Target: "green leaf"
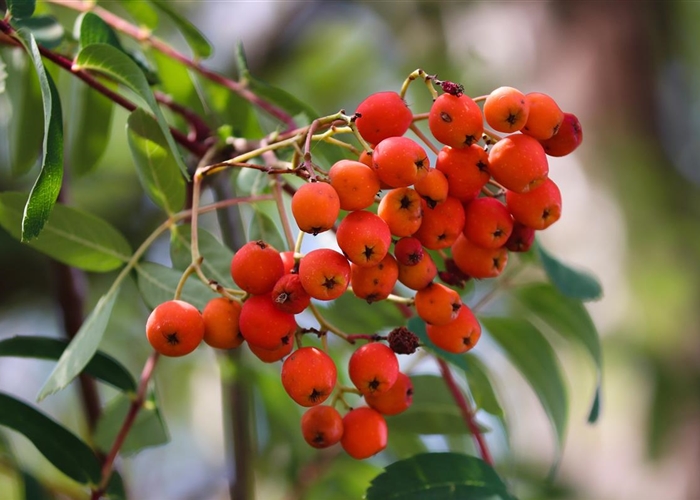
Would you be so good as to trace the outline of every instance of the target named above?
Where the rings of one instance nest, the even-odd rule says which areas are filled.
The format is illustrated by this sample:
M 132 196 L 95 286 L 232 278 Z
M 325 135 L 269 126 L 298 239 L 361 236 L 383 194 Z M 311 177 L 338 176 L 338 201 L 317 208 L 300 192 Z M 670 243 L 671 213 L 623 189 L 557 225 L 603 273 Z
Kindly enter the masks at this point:
M 176 102 L 189 108 L 198 115 L 202 117 L 207 116 L 202 102 L 203 96 L 195 86 L 193 80 L 193 76 L 188 67 L 156 50 L 150 50 L 148 56 L 153 60 L 161 79 L 160 87 L 164 93 L 170 96 Z
M 603 293 L 602 288 L 599 282 L 594 276 L 587 272 L 574 269 L 566 265 L 558 260 L 537 243 L 537 252 L 544 268 L 553 285 L 563 294 L 568 297 L 585 301 L 596 300 L 600 299 Z
M 37 42 L 47 48 L 52 49 L 60 45 L 64 38 L 65 34 L 63 26 L 59 23 L 57 19 L 49 15 L 39 15 L 34 17 L 13 21 L 14 28 L 24 28 L 30 31 L 34 36 Z
M 7 356 L 53 360 L 58 360 L 69 344 L 67 340 L 35 336 L 16 336 L 0 341 L 0 356 Z M 136 383 L 134 378 L 123 365 L 110 356 L 98 350 L 95 355 L 85 367 L 84 371 L 92 376 L 126 392 L 134 392 L 136 388 Z
M 38 479 L 28 472 L 24 470 L 21 471 L 22 480 L 24 487 L 24 500 L 53 500 L 54 497 L 46 490 Z
M 106 329 L 111 313 L 119 291 L 119 287 L 113 287 L 104 295 L 100 299 L 90 314 L 86 319 L 76 335 L 60 357 L 58 363 L 41 389 L 37 398 L 39 402 L 46 397 L 63 389 L 77 376 L 81 373 L 95 354 Z
M 100 464 L 91 449 L 82 441 L 61 425 L 43 413 L 5 393 L 0 393 L 0 425 L 8 427 L 22 434 L 31 441 L 38 450 L 55 466 L 66 475 L 83 484 L 91 483 L 96 484 L 100 481 Z
M 477 406 L 482 409 L 502 419 L 504 412 L 500 404 L 483 365 L 474 355 L 470 354 L 461 355 L 448 352 L 436 346 L 427 335 L 425 322 L 417 317 L 413 317 L 408 323 L 407 328 L 419 337 L 423 348 L 459 368 L 465 373 L 471 393 Z
M 589 416 L 589 422 L 595 422 L 598 416 L 599 408 L 600 391 L 602 380 L 602 351 L 598 332 L 587 310 L 580 300 L 570 298 L 564 295 L 551 285 L 542 283 L 537 283 L 524 286 L 515 290 L 514 297 L 529 311 L 546 323 L 552 331 L 571 341 L 578 343 L 585 348 L 595 364 L 597 372 L 597 384 L 591 410 Z
M 81 50 L 86 47 L 95 44 L 108 44 L 123 52 L 123 48 L 114 30 L 99 16 L 91 12 L 87 12 L 79 16 L 76 22 L 76 30 L 79 34 L 79 41 Z
M 360 299 L 349 293 L 345 293 L 337 299 L 330 301 L 327 307 L 321 306 L 319 310 L 326 319 L 342 330 L 349 333 L 375 333 L 385 329 L 392 329 L 397 325 L 402 324 L 405 320 L 398 308 L 393 304 L 387 301 L 374 302 L 368 305 L 366 301 Z
M 98 217 L 74 208 L 58 204 L 53 211 L 40 237 L 26 244 L 31 247 L 59 261 L 74 267 L 95 272 L 106 272 L 116 269 L 129 260 L 132 252 L 126 239 L 112 226 Z M 0 225 L 16 239 L 20 239 L 21 212 L 26 195 L 22 193 L 7 192 L 0 194 Z
M 200 255 L 204 257 L 201 265 L 204 273 L 207 277 L 216 281 L 226 287 L 236 288 L 230 273 L 230 267 L 234 252 L 221 242 L 212 234 L 202 228 L 198 228 L 198 240 Z M 182 225 L 175 228 L 171 235 L 171 244 L 170 251 L 171 259 L 175 268 L 184 271 L 191 262 L 190 244 L 191 240 L 191 225 Z
M 555 433 L 557 453 L 554 468 L 558 465 L 568 417 L 568 400 L 562 372 L 553 349 L 545 337 L 530 323 L 524 320 L 511 318 L 481 317 L 480 320 L 495 341 L 503 348 L 511 362 L 516 366 L 537 395 L 549 419 Z
M 7 7 L 13 19 L 16 20 L 27 18 L 29 18 L 33 15 L 36 5 L 36 0 L 7 0 Z
M 152 30 L 158 26 L 159 22 L 158 14 L 156 10 L 152 8 L 150 4 L 141 0 L 119 0 L 119 2 L 122 6 L 139 24 Z
M 171 215 L 181 210 L 185 202 L 185 181 L 177 167 L 177 163 L 158 124 L 154 118 L 141 108 L 137 108 L 130 115 L 127 121 L 127 130 L 128 142 L 140 181 L 149 197 L 160 207 Z
M 260 138 L 265 135 L 251 104 L 224 86 L 217 84 L 197 75 L 194 80 L 200 88 L 200 93 L 204 96 L 209 112 L 219 126 L 231 125 L 233 137 Z
M 384 472 L 373 479 L 365 497 L 368 500 L 456 500 L 501 499 L 508 500 L 515 499 L 508 492 L 506 486 L 492 467 L 476 457 L 453 453 L 425 453 L 389 465 Z
M 104 154 L 109 144 L 114 106 L 112 101 L 92 88 L 75 79 L 72 80 L 73 88 L 73 95 L 72 118 L 68 130 L 69 134 L 66 163 L 71 170 L 77 176 L 82 176 L 93 171 Z
M 125 455 L 133 454 L 145 448 L 162 445 L 169 441 L 169 435 L 160 411 L 155 399 L 155 395 L 152 390 L 139 412 L 120 450 L 120 454 Z M 107 404 L 98 423 L 94 438 L 98 448 L 104 452 L 108 452 L 121 428 L 129 410 L 132 400 L 127 394 L 119 394 Z
M 175 291 L 182 275 L 180 271 L 159 264 L 148 262 L 143 262 L 135 266 L 137 273 L 137 282 L 139 290 L 147 306 L 152 309 L 162 303 L 173 299 Z M 201 312 L 210 299 L 214 297 L 213 292 L 195 276 L 190 276 L 183 288 L 181 299 L 195 305 Z
M 276 203 L 272 200 L 255 203 L 252 207 L 252 216 L 248 227 L 247 236 L 249 241 L 263 240 L 269 244 L 274 248 L 282 251 L 287 248 L 280 218 Z
M 141 68 L 128 56 L 112 46 L 105 44 L 93 44 L 82 49 L 78 54 L 75 61 L 77 66 L 83 69 L 95 70 L 106 74 L 132 90 L 144 100 L 154 115 L 172 154 L 183 175 L 189 180 L 186 166 L 178 150 L 167 123 L 150 88 L 149 84 Z
M 185 39 L 192 49 L 196 58 L 207 58 L 211 56 L 213 52 L 212 46 L 203 34 L 188 20 L 170 7 L 167 2 L 160 0 L 150 0 L 156 7 L 171 18 L 182 34 Z
M 38 75 L 42 94 L 44 119 L 44 134 L 41 172 L 35 182 L 26 205 L 22 222 L 22 241 L 28 241 L 38 236 L 42 230 L 58 197 L 61 186 L 63 174 L 63 140 L 62 115 L 59 94 L 51 77 L 46 71 L 37 44 L 32 34 L 25 29 L 17 30 L 18 37 L 31 57 Z

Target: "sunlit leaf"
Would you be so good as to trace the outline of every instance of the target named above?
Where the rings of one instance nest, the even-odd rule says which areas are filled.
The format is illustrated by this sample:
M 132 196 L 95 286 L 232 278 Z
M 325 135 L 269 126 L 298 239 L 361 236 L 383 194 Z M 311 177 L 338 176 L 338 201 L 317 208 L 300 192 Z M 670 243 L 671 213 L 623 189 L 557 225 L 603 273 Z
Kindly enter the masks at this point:
M 537 251 L 543 266 L 549 278 L 554 286 L 563 294 L 569 297 L 585 301 L 601 299 L 603 291 L 599 282 L 594 276 L 587 272 L 574 269 L 558 260 L 543 248 L 541 245 L 537 244 Z
M 514 295 L 521 304 L 529 311 L 546 323 L 552 331 L 584 347 L 592 359 L 596 366 L 598 380 L 589 417 L 589 422 L 595 422 L 598 416 L 600 404 L 600 389 L 602 381 L 602 351 L 598 332 L 587 310 L 580 300 L 570 298 L 564 295 L 551 285 L 542 283 L 538 283 L 520 287 L 514 291 Z
M 480 459 L 472 456 L 453 453 L 425 453 L 389 465 L 383 473 L 373 479 L 365 497 L 368 500 L 461 500 L 496 499 L 511 500 L 515 498 L 509 494 L 506 486 L 493 468 Z
M 203 34 L 186 18 L 170 7 L 169 3 L 162 0 L 151 0 L 149 1 L 169 17 L 174 22 L 193 51 L 196 58 L 207 58 L 211 56 L 213 52 L 212 46 Z
M 41 389 L 37 399 L 40 401 L 46 397 L 59 391 L 66 387 L 74 378 L 80 374 L 95 354 L 106 329 L 111 313 L 119 291 L 119 287 L 114 287 L 102 296 L 90 314 L 86 319 L 76 335 L 60 357 L 58 363 Z
M 39 78 L 43 103 L 44 125 L 44 134 L 41 171 L 31 191 L 25 207 L 22 223 L 22 241 L 28 241 L 38 236 L 47 222 L 58 196 L 61 187 L 63 175 L 63 130 L 60 97 L 51 77 L 45 70 L 40 52 L 32 34 L 25 29 L 21 29 L 16 32 L 19 38 L 33 62 Z
M 140 24 L 152 30 L 157 27 L 159 23 L 159 19 L 157 11 L 148 3 L 141 0 L 119 0 L 119 2 L 126 11 Z
M 57 47 L 63 41 L 65 34 L 63 26 L 59 23 L 57 19 L 52 16 L 46 15 L 39 15 L 32 17 L 14 21 L 13 24 L 15 28 L 24 28 L 30 31 L 34 36 L 37 42 L 43 46 L 50 49 Z
M 76 24 L 76 30 L 79 34 L 80 50 L 92 44 L 108 44 L 120 50 L 124 50 L 114 30 L 99 16 L 91 12 L 87 12 L 78 17 Z
M 105 44 L 93 44 L 82 49 L 78 54 L 75 61 L 77 66 L 86 69 L 102 72 L 128 87 L 139 95 L 146 103 L 154 115 L 172 154 L 178 166 L 185 177 L 189 179 L 186 166 L 173 138 L 168 125 L 152 92 L 148 82 L 141 68 L 128 56 L 112 46 Z
M 5 356 L 29 358 L 52 360 L 58 360 L 69 344 L 68 340 L 35 336 L 16 336 L 0 341 L 0 356 Z M 117 388 L 127 392 L 136 391 L 136 383 L 133 377 L 123 365 L 110 356 L 102 352 L 98 351 L 85 367 L 84 372 Z
M 127 121 L 127 132 L 128 142 L 140 181 L 149 197 L 160 207 L 171 215 L 182 209 L 185 201 L 185 180 L 177 167 L 177 163 L 158 124 L 154 118 L 141 108 L 137 108 L 130 115 Z
M 40 237 L 26 243 L 31 247 L 65 264 L 89 271 L 104 272 L 114 270 L 128 261 L 131 255 L 131 249 L 123 235 L 107 222 L 93 215 L 74 208 L 59 204 L 54 209 Z M 11 192 L 0 193 L 0 225 L 16 239 L 20 239 L 20 230 L 22 211 L 27 194 Z

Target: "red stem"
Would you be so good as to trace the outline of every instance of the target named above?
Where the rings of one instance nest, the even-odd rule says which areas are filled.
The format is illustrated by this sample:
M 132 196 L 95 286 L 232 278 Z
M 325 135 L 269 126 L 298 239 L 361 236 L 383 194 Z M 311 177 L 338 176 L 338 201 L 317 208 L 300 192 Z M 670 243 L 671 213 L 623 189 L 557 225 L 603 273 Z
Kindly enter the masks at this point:
M 473 412 L 469 405 L 469 403 L 460 389 L 457 385 L 446 361 L 436 357 L 441 373 L 456 403 L 460 409 L 466 424 L 472 434 L 481 454 L 482 459 L 491 466 L 495 465 L 483 435 L 480 430 L 475 420 Z
M 376 334 L 350 334 L 345 338 L 349 343 L 354 344 L 356 340 L 360 340 L 377 341 L 386 340 L 387 337 Z
M 136 395 L 129 408 L 127 415 L 103 464 L 101 480 L 97 490 L 94 490 L 91 496 L 92 500 L 99 499 L 105 492 L 113 472 L 114 462 L 136 418 L 145 401 L 148 385 L 153 373 L 159 356 L 158 352 L 154 351 L 145 363 L 140 379 L 138 389 Z

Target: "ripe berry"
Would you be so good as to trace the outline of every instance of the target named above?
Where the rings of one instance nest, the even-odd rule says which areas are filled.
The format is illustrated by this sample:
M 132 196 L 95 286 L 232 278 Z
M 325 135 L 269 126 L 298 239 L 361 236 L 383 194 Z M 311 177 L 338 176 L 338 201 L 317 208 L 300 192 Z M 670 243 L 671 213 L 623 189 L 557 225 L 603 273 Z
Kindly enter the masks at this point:
M 360 210 L 367 208 L 373 204 L 376 196 L 380 189 L 380 181 L 375 171 L 370 167 L 358 161 L 348 160 L 340 160 L 333 165 L 328 172 L 331 186 L 336 190 L 340 201 L 340 209 L 349 211 Z
M 418 291 L 415 296 L 415 305 L 418 316 L 428 324 L 439 325 L 444 325 L 450 322 L 456 318 L 461 307 L 462 303 L 458 293 L 452 289 L 438 283 L 431 283 L 426 287 Z
M 426 324 L 426 331 L 428 336 L 433 343 L 440 348 L 452 353 L 459 354 L 465 353 L 474 347 L 478 341 L 481 335 L 481 326 L 471 310 L 464 304 L 460 309 L 459 313 L 453 321 L 445 325 L 441 326 Z
M 311 251 L 300 260 L 299 267 L 299 277 L 303 288 L 311 297 L 320 300 L 333 300 L 342 295 L 348 287 L 350 279 L 350 265 L 347 259 L 335 250 L 322 248 Z
M 301 421 L 301 426 L 302 434 L 306 442 L 313 447 L 320 449 L 329 447 L 337 443 L 341 440 L 343 433 L 343 419 L 334 407 L 325 405 L 320 405 L 309 408 L 302 416 Z
M 502 139 L 493 146 L 489 152 L 489 170 L 494 179 L 508 189 L 520 193 L 526 192 L 537 187 L 546 179 L 549 171 L 548 162 L 544 150 L 538 141 L 529 136 L 521 134 L 513 134 Z
M 484 117 L 488 124 L 495 130 L 499 132 L 512 133 L 520 130 L 525 126 L 529 113 L 530 103 L 524 94 L 515 88 L 509 87 L 500 87 L 491 92 L 484 102 L 483 111 Z
M 286 344 L 282 344 L 279 348 L 271 350 L 261 348 L 255 345 L 248 344 L 251 351 L 257 358 L 266 363 L 273 363 L 279 361 L 291 353 L 294 345 L 292 341 Z
M 508 250 L 512 252 L 527 252 L 531 247 L 535 238 L 535 230 L 516 221 L 514 224 L 513 231 L 505 245 Z
M 547 155 L 557 157 L 568 155 L 576 149 L 582 142 L 582 127 L 577 117 L 570 113 L 564 113 L 564 118 L 560 127 L 555 135 L 548 139 L 540 141 Z
M 420 290 L 430 284 L 437 275 L 437 268 L 430 254 L 426 252 L 418 263 L 413 265 L 405 265 L 399 262 L 399 275 L 398 280 L 407 287 L 413 290 Z
M 158 305 L 150 314 L 146 324 L 146 333 L 148 341 L 157 352 L 166 356 L 177 357 L 188 354 L 196 349 L 203 339 L 205 330 L 205 324 L 201 314 L 192 304 L 179 300 L 171 300 Z
M 477 245 L 472 242 L 462 234 L 459 236 L 451 247 L 452 257 L 459 270 L 465 274 L 473 278 L 480 279 L 497 277 L 503 271 L 508 260 L 508 251 L 503 247 L 496 249 L 486 249 Z
M 301 231 L 315 235 L 328 230 L 333 226 L 339 214 L 340 208 L 340 200 L 338 195 L 334 188 L 329 184 L 324 182 L 310 182 L 301 186 L 293 196 L 291 206 L 293 215 L 296 222 Z
M 293 341 L 292 337 L 296 330 L 297 326 L 294 316 L 279 310 L 269 294 L 249 297 L 243 304 L 239 322 L 241 334 L 249 344 L 258 346 L 264 349 L 273 350 Z
M 336 367 L 332 359 L 324 352 L 314 347 L 303 347 L 293 352 L 284 362 L 281 371 L 281 378 L 283 386 L 290 397 L 301 406 L 309 407 L 320 404 L 327 399 L 335 387 L 337 375 Z
M 440 150 L 436 163 L 436 168 L 444 174 L 448 182 L 448 195 L 464 202 L 469 201 L 477 197 L 490 178 L 488 153 L 481 147 L 475 144 L 464 148 L 457 148 L 445 147 Z
M 359 298 L 363 299 L 370 303 L 382 300 L 388 297 L 392 291 L 397 281 L 399 272 L 397 263 L 394 257 L 388 253 L 383 260 L 373 267 L 361 267 L 354 264 L 351 265 L 351 284 L 353 293 Z
M 394 352 L 383 343 L 373 342 L 364 345 L 356 350 L 350 357 L 348 368 L 349 378 L 362 394 L 387 392 L 396 381 L 399 371 L 398 361 Z
M 434 101 L 429 114 L 429 127 L 436 140 L 448 146 L 455 148 L 461 148 L 469 146 L 479 141 L 483 133 L 483 118 L 481 110 L 475 102 L 465 94 L 458 97 L 450 94 L 442 94 Z
M 244 340 L 239 329 L 239 321 L 241 310 L 241 303 L 222 297 L 218 297 L 209 301 L 203 310 L 202 315 L 205 326 L 203 341 L 214 348 L 225 349 L 232 349 L 238 347 Z
M 411 406 L 413 398 L 413 385 L 409 376 L 400 372 L 396 382 L 387 392 L 379 394 L 368 394 L 364 396 L 366 403 L 372 408 L 384 415 L 395 415 L 401 413 L 406 410 Z
M 465 215 L 464 208 L 461 202 L 455 198 L 449 197 L 442 203 L 438 204 L 432 209 L 423 204 L 423 219 L 421 225 L 413 235 L 419 240 L 425 248 L 433 250 L 448 248 L 463 231 L 465 222 Z
M 384 449 L 387 445 L 388 431 L 386 422 L 384 418 L 380 413 L 373 409 L 368 407 L 361 407 L 349 411 L 343 418 L 343 435 L 341 439 L 341 445 L 345 452 L 352 457 L 359 460 L 371 457 Z
M 284 274 L 288 274 L 292 272 L 296 264 L 293 251 L 286 251 L 279 253 L 283 263 Z
M 434 168 L 428 170 L 428 173 L 423 177 L 417 180 L 414 184 L 414 188 L 419 195 L 425 200 L 429 208 L 432 208 L 439 203 L 443 202 L 447 198 L 449 190 L 449 184 L 446 176 L 439 170 Z
M 310 295 L 304 290 L 299 274 L 285 274 L 277 282 L 271 293 L 272 300 L 276 307 L 282 311 L 289 314 L 299 314 L 309 306 L 311 299 Z
M 537 230 L 545 229 L 555 222 L 560 219 L 562 205 L 561 194 L 559 188 L 551 179 L 547 179 L 542 185 L 526 193 L 519 194 L 512 192 L 506 192 L 506 202 L 508 209 L 515 219 L 519 222 L 527 226 Z
M 405 102 L 398 93 L 391 91 L 374 93 L 369 96 L 357 107 L 356 112 L 361 115 L 355 122 L 359 133 L 365 140 L 372 144 L 377 144 L 388 137 L 401 136 L 408 130 L 412 121 L 412 114 Z
M 399 263 L 405 266 L 412 266 L 418 264 L 423 259 L 424 253 L 423 246 L 417 238 L 413 237 L 403 237 L 395 244 L 394 251 L 395 258 Z
M 418 143 L 407 137 L 390 137 L 380 142 L 375 148 L 372 156 L 374 169 L 382 182 L 391 187 L 406 187 L 414 184 L 416 180 L 426 175 L 430 164 L 425 150 Z
M 348 214 L 341 222 L 336 233 L 337 244 L 349 260 L 356 265 L 365 266 L 373 266 L 380 262 L 387 253 L 391 242 L 391 233 L 387 224 L 377 215 L 368 211 L 356 211 Z
M 392 235 L 399 237 L 410 236 L 417 231 L 421 224 L 422 220 L 421 196 L 413 189 L 404 187 L 390 190 L 381 200 L 377 209 L 377 215 L 386 222 Z
M 485 197 L 478 198 L 468 203 L 465 207 L 465 220 L 464 233 L 470 241 L 482 247 L 495 249 L 503 246 L 508 239 L 512 231 L 513 225 L 513 219 L 508 209 L 505 205 L 495 198 Z
M 232 259 L 231 264 L 231 274 L 234 281 L 242 290 L 255 295 L 266 294 L 270 292 L 279 278 L 284 274 L 284 265 L 278 251 L 262 240 L 248 242 L 242 246 Z
M 545 140 L 550 138 L 556 134 L 563 120 L 564 116 L 563 112 L 553 98 L 546 94 L 537 92 L 533 92 L 526 95 L 528 101 L 530 106 L 528 118 L 521 132 L 530 136 L 538 140 Z

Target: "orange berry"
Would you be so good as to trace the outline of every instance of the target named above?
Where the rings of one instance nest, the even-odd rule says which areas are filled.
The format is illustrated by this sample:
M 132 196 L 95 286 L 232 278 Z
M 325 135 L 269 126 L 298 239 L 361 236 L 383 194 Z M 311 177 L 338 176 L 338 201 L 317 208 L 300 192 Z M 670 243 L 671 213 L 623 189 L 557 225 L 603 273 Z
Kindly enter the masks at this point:
M 324 352 L 314 347 L 302 347 L 295 351 L 284 361 L 281 372 L 281 379 L 285 390 L 292 399 L 301 406 L 308 407 L 318 405 L 327 399 L 335 387 L 337 375 L 336 367 L 332 359 Z
M 462 303 L 458 293 L 454 290 L 446 286 L 439 283 L 432 283 L 422 289 L 417 291 L 415 298 L 415 305 L 418 316 L 428 324 L 439 325 L 447 324 L 456 318 Z
M 255 295 L 266 294 L 270 292 L 279 278 L 284 274 L 284 265 L 278 251 L 262 240 L 248 242 L 241 247 L 232 259 L 230 269 L 233 280 L 242 290 Z
M 341 440 L 343 433 L 343 419 L 334 407 L 325 405 L 320 405 L 309 408 L 302 416 L 301 421 L 301 426 L 302 434 L 306 442 L 311 446 L 315 448 L 321 449 L 329 447 L 337 443 Z
M 484 103 L 483 110 L 484 117 L 488 124 L 495 130 L 499 132 L 512 133 L 521 130 L 525 125 L 529 114 L 530 102 L 524 94 L 515 88 L 505 86 L 496 89 L 487 97 Z
M 333 165 L 328 172 L 330 183 L 337 192 L 340 202 L 340 208 L 348 211 L 361 210 L 367 208 L 373 204 L 376 196 L 380 189 L 380 184 L 379 179 L 375 171 L 370 167 L 358 161 L 348 160 L 340 160 Z
M 351 380 L 362 394 L 387 392 L 396 381 L 399 371 L 399 364 L 395 353 L 387 345 L 376 342 L 371 342 L 360 347 L 351 355 L 348 366 L 348 373 Z
M 330 184 L 323 182 L 310 182 L 301 186 L 292 197 L 291 205 L 293 217 L 301 231 L 315 235 L 328 230 L 332 228 L 340 212 L 340 199 L 335 189 Z
M 334 300 L 344 293 L 350 282 L 350 264 L 344 256 L 332 249 L 316 249 L 308 253 L 300 260 L 299 269 L 299 275 L 303 289 L 313 298 L 320 300 Z
M 486 249 L 477 245 L 472 242 L 462 234 L 459 236 L 451 247 L 452 257 L 459 270 L 473 278 L 479 279 L 496 277 L 501 274 L 508 260 L 508 250 L 504 247 L 496 249 Z
M 477 197 L 490 178 L 488 153 L 481 147 L 475 144 L 468 147 L 460 148 L 443 147 L 439 152 L 436 163 L 436 168 L 444 174 L 448 183 L 448 195 L 458 199 L 463 202 L 471 200 Z
M 343 435 L 341 439 L 341 445 L 345 452 L 352 457 L 359 460 L 368 458 L 380 452 L 387 446 L 388 432 L 386 421 L 382 415 L 374 409 L 367 407 L 361 407 L 349 411 L 343 418 Z
M 415 183 L 417 179 L 427 174 L 430 163 L 425 150 L 415 141 L 406 137 L 390 137 L 377 144 L 372 155 L 373 167 L 381 181 L 390 187 L 406 187 Z
M 545 229 L 555 222 L 560 219 L 562 205 L 561 194 L 559 188 L 551 179 L 547 179 L 542 185 L 526 193 L 519 194 L 510 191 L 506 192 L 506 202 L 508 209 L 515 219 L 524 225 L 537 230 Z
M 348 214 L 339 224 L 336 234 L 337 244 L 351 263 L 361 266 L 373 266 L 382 260 L 387 253 L 391 243 L 391 233 L 387 224 L 377 215 L 368 211 L 356 211 Z
M 351 284 L 353 293 L 359 298 L 363 299 L 370 303 L 386 299 L 392 291 L 398 279 L 398 265 L 394 257 L 388 253 L 376 266 L 368 267 L 361 267 L 354 264 L 351 265 Z
M 448 146 L 455 148 L 463 148 L 476 143 L 481 139 L 483 132 L 483 117 L 480 107 L 464 93 L 458 97 L 450 94 L 441 94 L 434 102 L 429 113 L 429 127 L 436 140 Z
M 238 347 L 244 340 L 239 329 L 239 320 L 242 307 L 240 303 L 223 297 L 217 297 L 209 301 L 202 312 L 205 328 L 203 341 L 212 347 L 220 349 L 232 349 Z
M 412 235 L 420 240 L 424 247 L 433 250 L 441 249 L 449 247 L 462 232 L 464 228 L 465 220 L 465 215 L 464 208 L 461 202 L 455 198 L 449 197 L 443 202 L 438 204 L 433 208 L 429 208 L 423 200 L 423 218 L 420 228 Z
M 537 187 L 546 179 L 549 171 L 548 162 L 543 148 L 538 141 L 529 136 L 521 134 L 513 134 L 498 141 L 489 152 L 489 170 L 494 179 L 507 189 L 520 193 L 526 192 Z
M 498 248 L 504 245 L 508 239 L 512 231 L 513 225 L 513 219 L 508 209 L 505 205 L 495 198 L 485 197 L 478 198 L 468 203 L 465 207 L 465 220 L 464 233 L 470 241 L 484 248 Z
M 437 275 L 437 268 L 430 254 L 425 252 L 422 259 L 417 263 L 413 265 L 405 265 L 399 262 L 399 275 L 398 280 L 407 287 L 413 290 L 420 290 L 430 284 Z
M 157 352 L 166 356 L 177 357 L 188 354 L 195 350 L 204 338 L 205 325 L 201 314 L 194 306 L 181 300 L 171 300 L 158 305 L 150 314 L 146 324 L 146 333 L 148 341 Z
M 406 410 L 411 406 L 413 398 L 413 385 L 409 376 L 403 373 L 399 372 L 398 377 L 395 383 L 387 392 L 379 394 L 366 394 L 364 397 L 369 407 L 374 409 L 384 415 L 395 415 L 401 413 Z
M 380 201 L 377 211 L 377 215 L 386 222 L 392 235 L 400 237 L 410 236 L 417 231 L 421 224 L 422 220 L 422 215 L 421 198 L 415 190 L 407 187 L 391 189 Z
M 452 322 L 441 326 L 426 324 L 426 332 L 431 341 L 438 347 L 452 353 L 459 354 L 465 353 L 474 347 L 478 341 L 481 335 L 481 326 L 471 310 L 464 304 L 460 309 L 456 318 Z
M 283 358 L 291 353 L 294 345 L 292 341 L 277 348 L 272 350 L 264 349 L 254 345 L 248 344 L 251 351 L 257 358 L 266 363 L 273 363 L 282 360 Z
M 564 113 L 564 118 L 561 125 L 556 133 L 551 138 L 540 141 L 547 155 L 557 157 L 568 155 L 576 149 L 582 142 L 582 127 L 577 117 L 570 113 Z
M 553 98 L 546 94 L 537 92 L 527 93 L 526 97 L 530 106 L 528 118 L 521 132 L 538 140 L 545 140 L 550 138 L 556 134 L 564 118 L 564 114 Z
M 442 171 L 434 168 L 428 170 L 427 175 L 415 181 L 414 188 L 418 193 L 426 202 L 428 206 L 432 208 L 437 204 L 443 202 L 447 198 L 449 190 L 449 184 L 447 178 Z
M 372 144 L 377 144 L 385 138 L 403 135 L 409 128 L 413 118 L 412 114 L 405 102 L 398 93 L 391 91 L 385 91 L 372 94 L 359 104 L 356 111 L 360 116 L 355 121 L 358 131 L 365 140 Z
M 304 290 L 299 274 L 285 274 L 277 282 L 271 293 L 272 299 L 277 308 L 286 313 L 291 314 L 299 314 L 309 306 L 311 299 L 310 295 Z
M 263 295 L 249 297 L 243 304 L 239 321 L 240 332 L 248 343 L 264 349 L 272 350 L 279 349 L 282 345 L 291 343 L 297 326 L 294 315 L 283 312 L 277 308 L 269 294 Z

